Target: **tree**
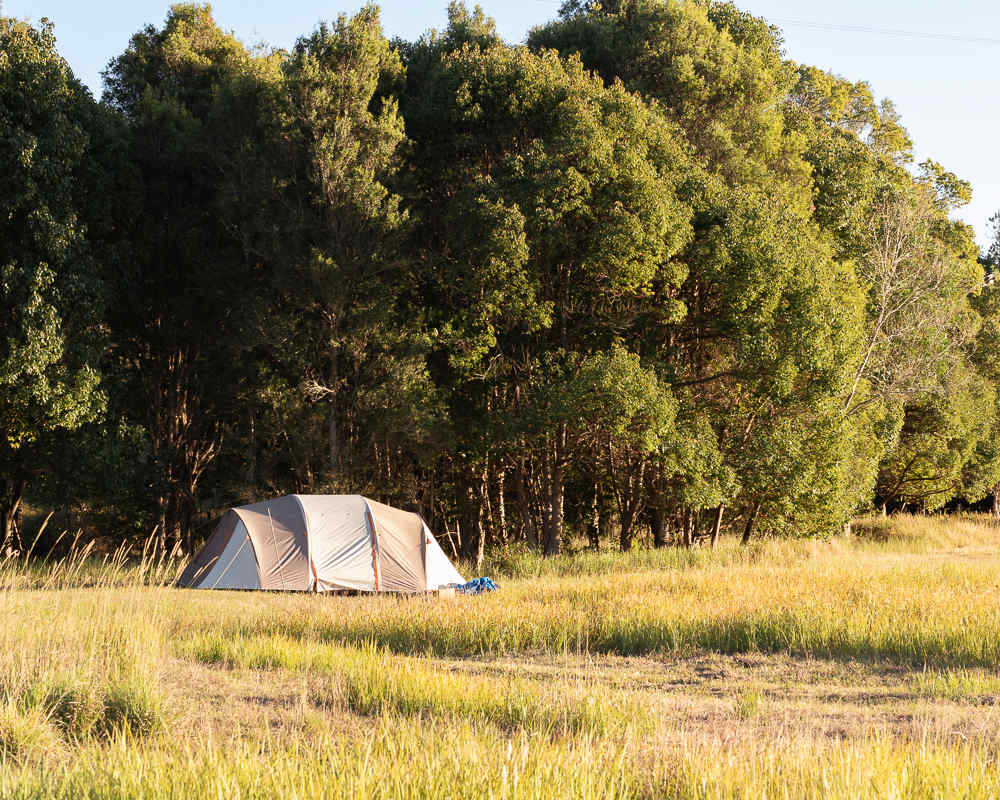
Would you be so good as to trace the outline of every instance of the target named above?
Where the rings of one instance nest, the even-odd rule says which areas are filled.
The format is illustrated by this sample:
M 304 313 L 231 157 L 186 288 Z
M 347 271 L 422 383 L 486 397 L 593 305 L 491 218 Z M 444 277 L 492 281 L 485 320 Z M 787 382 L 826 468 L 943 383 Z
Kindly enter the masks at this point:
M 326 459 L 316 466 L 324 479 L 317 484 L 349 492 L 365 486 L 394 500 L 391 459 L 399 469 L 400 450 L 411 456 L 428 451 L 436 403 L 422 358 L 426 346 L 420 311 L 405 307 L 405 294 L 412 285 L 409 261 L 401 254 L 400 240 L 407 218 L 396 195 L 386 185 L 399 165 L 399 148 L 404 139 L 403 122 L 392 96 L 377 96 L 380 84 L 397 84 L 403 75 L 399 57 L 383 36 L 377 10 L 371 5 L 352 18 L 341 16 L 333 26 L 320 25 L 311 35 L 300 39 L 283 66 L 283 131 L 300 162 L 295 185 L 299 204 L 309 209 L 300 232 L 305 248 L 299 263 L 289 264 L 284 292 L 289 304 L 281 324 L 283 352 L 272 357 L 291 366 L 286 390 L 306 396 L 313 411 L 326 409 Z M 401 490 L 398 472 L 395 492 Z
M 105 402 L 96 365 L 101 293 L 99 273 L 86 231 L 90 159 L 97 116 L 92 99 L 58 54 L 51 24 L 44 20 L 40 28 L 0 16 L 0 160 L 5 166 L 0 179 L 0 433 L 0 533 L 4 547 L 10 544 L 27 485 L 52 469 L 53 438 L 99 418 Z
M 442 56 L 420 85 L 409 88 L 402 105 L 414 150 L 407 179 L 425 271 L 422 293 L 448 357 L 432 357 L 436 381 L 448 391 L 466 486 L 481 486 L 487 450 L 514 460 L 523 514 L 540 524 L 546 553 L 558 553 L 562 536 L 566 480 L 586 431 L 586 394 L 573 391 L 575 378 L 589 359 L 637 336 L 634 310 L 656 286 L 675 287 L 682 274 L 671 258 L 688 236 L 688 212 L 679 194 L 687 163 L 676 130 L 659 114 L 621 86 L 606 87 L 575 61 L 561 61 L 555 53 L 533 54 L 523 48 L 465 46 Z
M 274 225 L 274 165 L 288 160 L 260 144 L 274 142 L 274 92 L 280 77 L 274 57 L 253 55 L 215 24 L 208 6 L 173 5 L 162 28 L 149 26 L 133 36 L 125 53 L 113 60 L 104 74 L 106 103 L 124 117 L 129 137 L 128 154 L 134 173 L 132 202 L 121 206 L 121 221 L 133 244 L 132 259 L 119 265 L 111 316 L 111 368 L 121 388 L 115 393 L 123 402 L 117 414 L 144 429 L 150 450 L 149 492 L 156 498 L 152 511 L 165 546 L 169 538 L 190 547 L 202 479 L 218 457 L 225 437 L 238 425 L 245 397 L 237 387 L 245 386 L 254 369 L 253 351 L 271 304 L 259 302 L 271 274 L 266 256 L 284 236 Z
M 718 525 L 727 504 L 743 514 L 747 536 L 766 517 L 771 528 L 798 528 L 804 532 L 831 530 L 847 513 L 836 490 L 842 474 L 842 433 L 831 398 L 840 395 L 855 353 L 861 299 L 849 268 L 835 262 L 829 244 L 813 219 L 809 175 L 802 138 L 787 132 L 783 104 L 795 81 L 795 71 L 782 60 L 777 32 L 762 21 L 722 3 L 689 4 L 651 0 L 625 0 L 608 4 L 566 3 L 558 21 L 534 30 L 528 41 L 535 47 L 557 47 L 565 54 L 576 53 L 608 83 L 620 80 L 629 88 L 651 98 L 683 132 L 697 161 L 687 201 L 693 209 L 693 236 L 677 257 L 686 277 L 672 299 L 688 311 L 672 318 L 646 317 L 641 352 L 661 365 L 661 372 L 685 400 L 678 417 L 695 422 L 707 454 L 718 453 L 718 466 L 685 456 L 663 462 L 650 484 L 651 506 L 662 519 L 673 503 L 688 541 L 705 502 L 714 505 Z M 806 452 L 838 455 L 821 459 L 805 481 L 801 459 Z M 831 306 L 843 311 L 831 319 Z

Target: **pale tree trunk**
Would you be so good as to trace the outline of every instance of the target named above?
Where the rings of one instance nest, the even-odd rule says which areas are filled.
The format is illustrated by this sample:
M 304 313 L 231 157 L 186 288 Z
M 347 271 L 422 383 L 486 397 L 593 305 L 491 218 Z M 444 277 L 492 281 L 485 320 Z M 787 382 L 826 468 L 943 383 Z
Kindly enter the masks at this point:
M 505 499 L 505 485 L 506 471 L 502 467 L 492 470 L 490 484 L 493 497 L 491 504 L 493 532 L 495 539 L 504 542 L 508 541 Z
M 1000 485 L 998 485 L 993 487 L 992 500 L 992 515 L 996 518 L 1000 518 Z
M 724 504 L 720 504 L 716 510 L 711 539 L 711 546 L 714 550 L 717 544 L 721 530 L 725 508 Z
M 547 454 L 548 462 L 546 470 L 545 513 L 544 552 L 546 556 L 556 555 L 560 553 L 563 522 L 564 485 L 564 460 L 566 439 L 566 426 L 562 425 L 550 445 Z
M 486 481 L 485 468 L 476 474 L 474 481 L 467 485 L 465 494 L 464 533 L 461 542 L 463 557 L 469 560 L 474 560 L 477 571 L 481 568 L 484 556 L 486 532 L 484 522 L 484 512 L 483 497 L 485 493 Z

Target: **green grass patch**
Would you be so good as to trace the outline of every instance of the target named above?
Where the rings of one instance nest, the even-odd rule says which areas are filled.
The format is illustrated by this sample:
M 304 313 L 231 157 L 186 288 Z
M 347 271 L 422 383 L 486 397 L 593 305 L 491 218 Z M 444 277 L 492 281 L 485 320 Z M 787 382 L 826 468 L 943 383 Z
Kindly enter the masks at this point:
M 374 650 L 361 651 L 348 668 L 345 677 L 345 695 L 348 706 L 356 713 L 371 716 L 391 715 L 467 720 L 476 724 L 493 724 L 503 729 L 565 734 L 590 734 L 597 735 L 629 729 L 648 731 L 654 726 L 645 710 L 622 697 L 622 693 L 583 688 L 575 689 L 565 684 L 544 687 L 537 681 L 496 676 L 479 676 L 451 673 L 421 665 L 409 659 L 388 658 Z
M 944 671 L 932 670 L 919 673 L 910 679 L 909 683 L 914 692 L 925 697 L 946 699 L 958 702 L 986 703 L 991 704 L 1000 703 L 1000 674 L 978 670 L 957 669 Z

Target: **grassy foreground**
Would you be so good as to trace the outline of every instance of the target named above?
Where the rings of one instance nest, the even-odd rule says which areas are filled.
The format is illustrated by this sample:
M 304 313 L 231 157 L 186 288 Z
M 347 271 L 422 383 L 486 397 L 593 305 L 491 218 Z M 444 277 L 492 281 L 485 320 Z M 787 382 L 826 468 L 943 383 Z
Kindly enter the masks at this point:
M 522 553 L 500 556 L 488 570 L 503 586 L 495 595 L 450 600 L 182 591 L 163 586 L 172 565 L 148 560 L 135 567 L 118 558 L 39 565 L 8 558 L 0 571 L 0 797 L 504 797 L 855 798 L 1000 797 L 1000 527 L 985 517 L 861 520 L 856 537 L 828 542 L 766 542 L 747 549 L 728 542 L 718 550 L 583 554 L 545 561 Z

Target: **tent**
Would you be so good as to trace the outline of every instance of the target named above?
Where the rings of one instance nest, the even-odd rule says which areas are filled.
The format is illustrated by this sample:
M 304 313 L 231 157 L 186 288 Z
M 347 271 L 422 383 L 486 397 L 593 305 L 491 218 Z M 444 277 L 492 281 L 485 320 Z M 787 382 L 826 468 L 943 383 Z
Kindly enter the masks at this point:
M 291 495 L 227 510 L 201 551 L 181 574 L 179 586 L 207 589 L 255 589 L 301 591 L 424 592 L 464 581 L 419 515 L 391 507 L 357 495 Z

